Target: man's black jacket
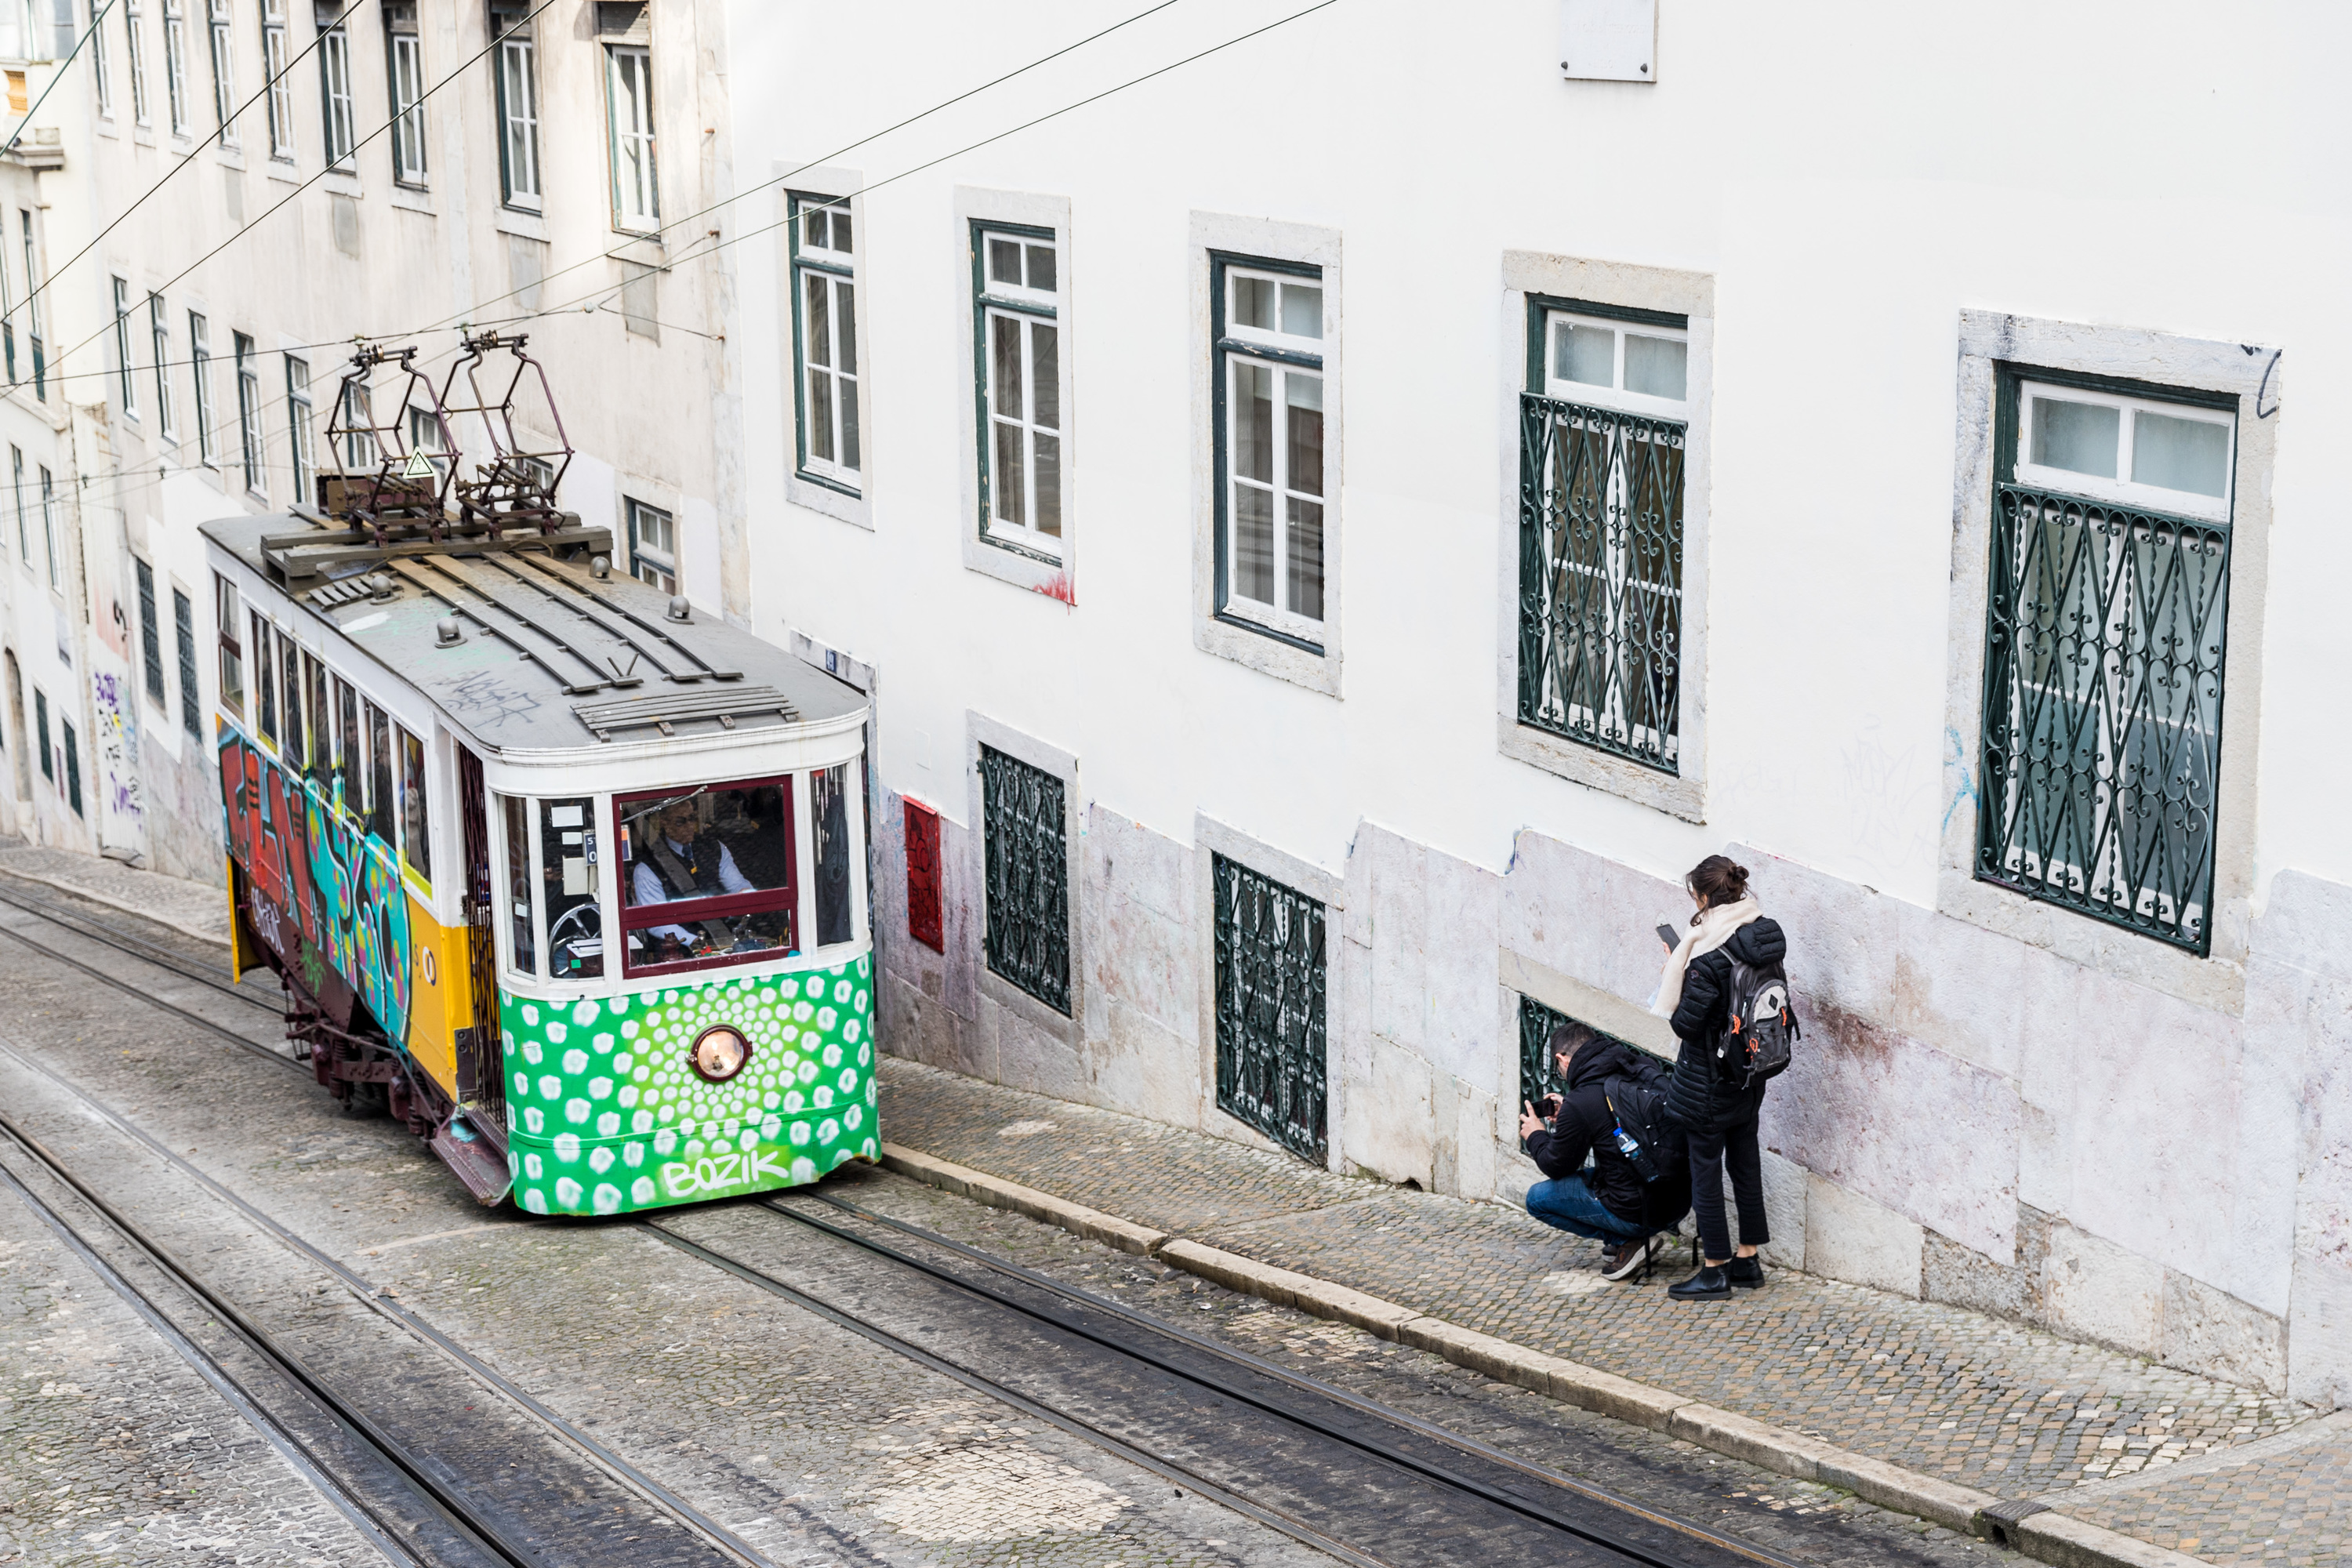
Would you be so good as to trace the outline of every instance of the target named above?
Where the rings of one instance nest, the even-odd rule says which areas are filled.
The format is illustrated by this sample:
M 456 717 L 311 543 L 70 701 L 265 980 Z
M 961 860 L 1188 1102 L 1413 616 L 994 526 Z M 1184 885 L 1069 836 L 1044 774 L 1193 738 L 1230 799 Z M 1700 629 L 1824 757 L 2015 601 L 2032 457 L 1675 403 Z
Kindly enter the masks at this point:
M 1527 1151 L 1546 1176 L 1556 1180 L 1579 1171 L 1590 1152 L 1595 1166 L 1587 1179 L 1595 1195 L 1613 1215 L 1659 1230 L 1674 1226 L 1688 1212 L 1690 1190 L 1687 1163 L 1677 1147 L 1662 1181 L 1645 1184 L 1612 1139 L 1616 1122 L 1602 1087 L 1610 1078 L 1639 1075 L 1643 1060 L 1633 1047 L 1613 1040 L 1593 1039 L 1571 1059 L 1569 1083 L 1550 1130 L 1539 1128 L 1526 1139 Z

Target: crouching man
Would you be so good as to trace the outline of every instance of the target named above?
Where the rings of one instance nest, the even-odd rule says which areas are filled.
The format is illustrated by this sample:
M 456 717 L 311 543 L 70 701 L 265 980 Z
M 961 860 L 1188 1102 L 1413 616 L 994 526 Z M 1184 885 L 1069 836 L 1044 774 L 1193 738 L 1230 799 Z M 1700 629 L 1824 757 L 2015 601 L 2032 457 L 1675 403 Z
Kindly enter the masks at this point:
M 1690 1210 L 1690 1172 L 1682 1136 L 1664 1122 L 1664 1067 L 1625 1044 L 1570 1025 L 1555 1028 L 1549 1046 L 1565 1094 L 1547 1098 L 1541 1108 L 1524 1105 L 1519 1131 L 1527 1152 L 1548 1179 L 1530 1187 L 1525 1203 L 1529 1214 L 1549 1226 L 1604 1243 L 1603 1271 L 1608 1279 L 1623 1279 L 1643 1268 L 1664 1245 L 1664 1236 Z

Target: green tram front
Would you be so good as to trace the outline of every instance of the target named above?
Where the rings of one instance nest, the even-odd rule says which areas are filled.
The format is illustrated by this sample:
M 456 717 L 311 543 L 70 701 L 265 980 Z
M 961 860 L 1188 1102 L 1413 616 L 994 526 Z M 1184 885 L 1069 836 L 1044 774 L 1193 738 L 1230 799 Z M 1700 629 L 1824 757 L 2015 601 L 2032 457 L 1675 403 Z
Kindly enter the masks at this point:
M 826 723 L 802 723 L 791 736 L 667 737 L 633 755 L 506 752 L 486 761 L 509 1170 L 516 1201 L 531 1213 L 602 1215 L 812 1182 L 850 1158 L 878 1156 L 873 967 L 866 904 L 861 709 Z
M 217 728 L 241 963 L 277 968 L 313 1026 L 318 1078 L 349 1096 L 383 1095 L 480 1200 L 549 1215 L 606 1215 L 811 1183 L 848 1160 L 877 1158 L 874 974 L 866 870 L 866 699 L 773 645 L 609 568 L 610 533 L 568 523 L 557 535 L 381 542 L 308 512 L 205 524 L 223 616 L 224 700 Z

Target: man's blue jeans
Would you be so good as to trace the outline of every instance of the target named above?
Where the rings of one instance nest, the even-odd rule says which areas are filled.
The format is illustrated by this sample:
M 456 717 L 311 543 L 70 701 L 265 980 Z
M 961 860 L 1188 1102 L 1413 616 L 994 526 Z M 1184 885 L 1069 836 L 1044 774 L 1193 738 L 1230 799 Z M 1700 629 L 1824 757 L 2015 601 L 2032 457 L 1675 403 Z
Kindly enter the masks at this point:
M 1651 1227 L 1623 1220 L 1605 1207 L 1589 1185 L 1584 1172 L 1578 1172 L 1562 1178 L 1538 1183 L 1529 1189 L 1525 1202 L 1528 1214 L 1546 1224 L 1592 1239 L 1613 1243 L 1649 1236 Z

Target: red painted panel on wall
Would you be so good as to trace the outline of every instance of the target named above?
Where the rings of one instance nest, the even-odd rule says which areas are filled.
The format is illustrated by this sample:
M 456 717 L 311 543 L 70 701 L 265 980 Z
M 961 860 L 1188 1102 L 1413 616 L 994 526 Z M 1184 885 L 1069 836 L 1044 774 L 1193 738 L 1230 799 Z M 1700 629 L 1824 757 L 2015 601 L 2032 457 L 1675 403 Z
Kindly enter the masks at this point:
M 903 799 L 908 930 L 911 938 L 944 952 L 940 881 L 940 830 L 938 812 L 908 796 Z

